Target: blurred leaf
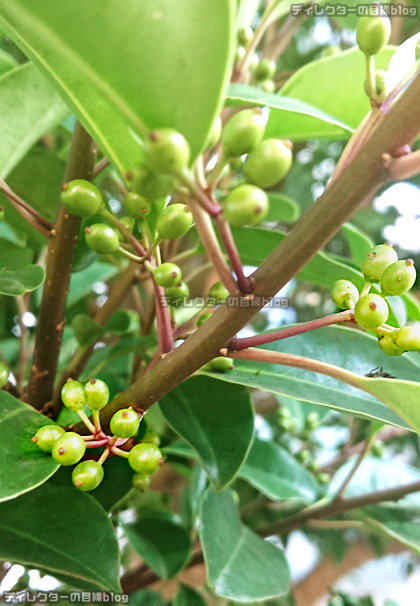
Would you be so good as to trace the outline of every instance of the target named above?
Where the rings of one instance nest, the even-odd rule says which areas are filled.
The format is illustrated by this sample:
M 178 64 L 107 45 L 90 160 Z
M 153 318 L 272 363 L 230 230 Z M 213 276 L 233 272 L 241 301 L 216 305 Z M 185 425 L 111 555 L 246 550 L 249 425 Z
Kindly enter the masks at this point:
M 0 76 L 13 69 L 17 66 L 17 64 L 10 54 L 2 50 L 0 50 Z M 1 37 L 1 31 L 0 33 L 0 39 Z
M 196 590 L 188 586 L 181 583 L 179 589 L 177 593 L 171 602 L 172 606 L 206 606 L 206 602 L 201 594 Z
M 270 208 L 265 220 L 267 222 L 276 221 L 285 223 L 294 222 L 299 218 L 301 210 L 298 204 L 289 197 L 282 194 L 268 192 Z
M 71 278 L 69 295 L 68 300 L 68 307 L 72 306 L 87 295 L 92 293 L 92 287 L 95 282 L 105 282 L 119 272 L 119 270 L 116 266 L 100 262 L 96 262 L 84 270 L 73 274 Z
M 87 314 L 79 314 L 75 316 L 72 322 L 72 326 L 76 339 L 80 345 L 88 345 L 94 342 L 102 335 L 107 333 L 119 335 L 124 334 L 130 328 L 130 316 L 126 310 L 117 310 L 103 327 L 94 322 Z
M 387 535 L 405 545 L 418 555 L 420 555 L 420 528 L 418 522 L 401 522 L 395 521 L 379 522 L 371 519 L 366 522 L 375 529 L 379 529 Z
M 30 264 L 33 258 L 33 251 L 29 248 L 25 248 L 2 238 L 0 240 L 0 271 L 14 271 L 23 269 Z
M 148 589 L 144 589 L 130 594 L 130 606 L 164 606 L 164 602 L 160 593 L 156 591 Z
M 350 223 L 343 224 L 343 231 L 349 245 L 352 257 L 356 267 L 361 268 L 363 260 L 366 254 L 374 245 L 371 239 L 359 229 Z
M 18 296 L 37 289 L 43 282 L 45 278 L 45 271 L 41 266 L 35 265 L 29 265 L 21 270 L 13 271 L 4 271 L 0 270 L 0 293 L 9 296 Z

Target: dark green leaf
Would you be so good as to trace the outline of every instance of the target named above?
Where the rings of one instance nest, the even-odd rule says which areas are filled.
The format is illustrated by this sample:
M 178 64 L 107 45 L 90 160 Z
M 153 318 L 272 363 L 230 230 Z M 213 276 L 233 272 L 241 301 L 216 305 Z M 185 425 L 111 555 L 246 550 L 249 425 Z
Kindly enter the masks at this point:
M 196 590 L 191 587 L 181 584 L 177 594 L 175 596 L 172 601 L 172 606 L 206 606 L 206 602 L 201 594 Z
M 29 248 L 24 248 L 8 240 L 1 238 L 0 241 L 0 271 L 14 271 L 23 269 L 31 263 L 33 259 L 33 251 Z
M 45 271 L 41 266 L 35 265 L 29 265 L 21 270 L 13 271 L 0 271 L 0 293 L 9 296 L 18 296 L 34 290 L 42 284 L 45 278 Z
M 254 424 L 253 410 L 247 389 L 226 384 L 213 378 L 203 377 L 193 377 L 182 384 L 160 401 L 160 407 L 166 419 L 173 429 L 191 445 L 197 453 L 211 481 L 217 490 L 221 490 L 235 478 L 246 457 L 253 438 Z
M 164 606 L 164 602 L 160 593 L 156 591 L 147 589 L 143 589 L 130 595 L 130 606 Z

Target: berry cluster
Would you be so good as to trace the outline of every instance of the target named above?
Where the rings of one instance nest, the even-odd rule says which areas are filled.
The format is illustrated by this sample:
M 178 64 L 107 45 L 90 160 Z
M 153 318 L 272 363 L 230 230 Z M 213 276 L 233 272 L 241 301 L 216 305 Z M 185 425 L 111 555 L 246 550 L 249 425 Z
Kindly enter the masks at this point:
M 385 243 L 374 247 L 366 255 L 362 264 L 362 271 L 366 281 L 365 285 L 360 293 L 354 284 L 347 280 L 339 280 L 334 283 L 331 294 L 334 302 L 341 309 L 354 309 L 354 318 L 358 325 L 364 329 L 375 333 L 378 337 L 379 345 L 384 352 L 392 356 L 397 356 L 409 351 L 420 351 L 420 325 L 406 326 L 399 328 L 395 328 L 386 324 L 389 314 L 389 308 L 385 297 L 403 295 L 411 289 L 416 279 L 416 272 L 412 259 L 399 260 L 395 251 L 390 244 Z M 381 294 L 370 293 L 372 284 L 380 284 Z
M 155 473 L 163 462 L 163 456 L 159 446 L 159 437 L 151 431 L 146 431 L 141 442 L 134 444 L 134 440 L 137 435 L 141 420 L 141 415 L 131 408 L 118 410 L 110 420 L 110 436 L 103 431 L 100 422 L 99 411 L 107 405 L 109 398 L 109 390 L 106 384 L 98 379 L 92 379 L 84 385 L 70 378 L 64 385 L 61 392 L 61 398 L 65 407 L 78 414 L 90 432 L 90 435 L 81 435 L 72 431 L 68 431 L 57 425 L 45 425 L 38 430 L 32 440 L 43 452 L 50 453 L 56 462 L 61 465 L 68 466 L 77 464 L 72 473 L 72 480 L 74 485 L 84 491 L 93 490 L 99 486 L 104 476 L 103 463 L 111 454 L 127 458 L 130 466 L 134 471 L 133 486 L 142 491 L 150 484 L 150 476 Z M 92 458 L 81 461 L 88 448 L 102 448 L 104 452 L 97 458 Z M 85 405 L 92 411 L 93 423 L 89 419 L 85 411 Z

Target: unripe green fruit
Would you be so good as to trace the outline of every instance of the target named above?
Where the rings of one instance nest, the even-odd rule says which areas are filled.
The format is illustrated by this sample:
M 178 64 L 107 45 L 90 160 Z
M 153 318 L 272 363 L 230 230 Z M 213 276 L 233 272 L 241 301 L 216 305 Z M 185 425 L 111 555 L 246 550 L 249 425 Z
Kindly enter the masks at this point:
M 347 280 L 338 280 L 332 285 L 331 296 L 337 307 L 341 309 L 353 309 L 355 305 L 359 298 L 359 293 L 357 287 L 351 282 Z
M 233 363 L 233 359 L 225 356 L 218 356 L 213 359 L 206 364 L 206 369 L 217 372 L 221 373 L 225 373 L 233 369 L 234 367 Z
M 235 56 L 235 62 L 238 63 L 242 61 L 242 60 L 245 56 L 245 47 L 241 45 L 240 44 L 237 48 Z
M 161 238 L 173 240 L 177 239 L 185 235 L 193 225 L 193 217 L 191 211 L 188 206 L 180 203 L 176 203 L 168 206 L 160 213 L 157 219 L 156 228 Z
M 135 218 L 140 219 L 144 219 L 149 213 L 151 209 L 151 203 L 145 198 L 137 193 L 133 191 L 129 191 L 126 195 L 124 203 L 127 210 L 130 215 Z
M 68 432 L 55 441 L 52 447 L 52 456 L 56 462 L 64 466 L 76 464 L 84 455 L 86 448 L 85 442 L 79 434 L 72 432 Z
M 61 398 L 63 403 L 65 407 L 75 412 L 83 409 L 86 403 L 86 397 L 83 385 L 80 382 L 69 379 L 63 386 L 61 392 Z
M 163 461 L 163 456 L 161 450 L 156 445 L 148 443 L 140 443 L 133 447 L 129 453 L 128 462 L 134 471 L 144 476 L 148 476 L 156 472 Z
M 155 446 L 159 446 L 161 441 L 159 435 L 155 432 L 150 429 L 146 429 L 146 430 L 142 438 L 142 442 L 154 444 Z
M 109 400 L 109 389 L 106 383 L 99 379 L 95 379 L 93 378 L 85 384 L 84 388 L 86 397 L 86 401 L 88 406 L 91 410 L 99 410 L 106 406 Z
M 72 473 L 72 483 L 78 488 L 84 491 L 88 491 L 96 489 L 102 481 L 104 474 L 103 466 L 94 460 L 87 460 L 78 464 L 74 469 Z
M 400 347 L 405 351 L 420 351 L 420 324 L 410 326 L 406 326 L 399 329 L 396 334 L 395 339 L 396 344 Z
M 379 70 L 375 70 L 375 92 L 374 101 L 378 104 L 382 104 L 385 100 L 390 92 L 389 89 L 388 82 L 387 84 L 388 75 L 386 71 L 377 69 Z M 368 83 L 365 81 L 364 87 L 367 95 L 369 95 Z
M 319 483 L 322 484 L 326 484 L 330 482 L 331 478 L 329 474 L 322 472 L 320 473 L 318 473 L 316 477 Z
M 94 251 L 100 254 L 109 254 L 115 252 L 119 247 L 119 237 L 117 232 L 111 227 L 103 223 L 96 223 L 85 228 L 85 237 L 87 245 Z
M 252 39 L 254 34 L 252 28 L 250 27 L 239 28 L 237 35 L 238 43 L 244 46 L 246 46 Z
M 179 283 L 182 277 L 182 273 L 180 268 L 176 264 L 167 262 L 162 264 L 156 268 L 153 274 L 155 282 L 159 285 L 165 287 L 169 287 L 174 286 Z
M 392 333 L 388 333 L 384 335 L 379 338 L 378 343 L 383 352 L 391 356 L 399 356 L 403 354 L 404 350 L 397 344 L 395 339 L 397 331 L 393 331 Z
M 356 321 L 359 325 L 367 330 L 373 330 L 385 323 L 389 315 L 389 311 L 387 303 L 380 295 L 374 294 L 368 294 L 359 298 L 358 302 L 356 304 L 354 312 Z
M 250 58 L 249 63 L 249 71 L 253 73 L 256 69 L 260 61 L 258 54 L 255 52 L 253 52 Z
M 263 221 L 269 210 L 269 202 L 266 193 L 261 189 L 252 185 L 243 184 L 233 189 L 228 195 L 223 203 L 224 213 L 227 220 L 235 226 L 240 227 L 248 225 L 258 225 Z
M 290 145 L 278 139 L 266 139 L 259 144 L 255 149 L 248 154 L 244 164 L 244 175 L 247 181 L 260 187 L 268 188 L 273 186 L 286 176 L 292 165 L 293 157 Z
M 173 129 L 169 128 L 161 128 L 151 132 L 145 144 L 145 161 L 148 167 L 157 174 L 165 174 L 174 175 L 179 173 L 188 166 L 190 158 L 190 148 L 185 138 L 180 133 Z
M 257 81 L 261 81 L 268 80 L 272 79 L 276 71 L 276 63 L 274 60 L 264 57 L 259 63 L 255 70 L 255 77 Z
M 10 370 L 8 366 L 4 362 L 0 361 L 0 389 L 2 389 L 8 382 L 8 378 L 10 374 Z
M 140 167 L 129 173 L 127 177 L 133 190 L 141 196 L 154 200 L 166 197 L 166 196 L 172 192 L 174 184 L 173 176 L 169 175 L 158 174 L 144 167 Z
M 172 307 L 178 308 L 183 306 L 189 297 L 189 288 L 185 282 L 181 281 L 176 285 L 165 289 L 165 297 L 168 304 Z
M 62 185 L 61 200 L 67 211 L 75 215 L 82 217 L 89 217 L 97 215 L 103 205 L 103 199 L 100 190 L 93 184 L 88 181 L 80 179 L 76 179 Z
M 378 6 L 376 15 L 368 15 L 360 17 L 357 26 L 356 34 L 359 47 L 362 52 L 369 56 L 376 54 L 388 43 L 391 32 L 391 27 L 390 20 L 387 14 Z
M 310 431 L 312 431 L 316 429 L 320 426 L 320 419 L 319 414 L 315 411 L 313 411 L 308 414 L 305 420 L 305 428 Z
M 311 454 L 309 450 L 307 449 L 302 449 L 296 454 L 296 458 L 298 461 L 303 463 L 307 461 L 311 456 Z
M 253 109 L 243 110 L 233 115 L 225 125 L 222 135 L 223 148 L 226 156 L 232 156 L 236 157 L 248 153 L 259 144 L 262 139 L 265 127 L 265 120 L 260 109 Z
M 412 259 L 408 259 L 395 262 L 388 266 L 384 272 L 381 279 L 381 290 L 384 295 L 400 295 L 404 294 L 410 290 L 414 283 L 416 278 L 416 271 Z
M 362 272 L 367 281 L 375 283 L 380 281 L 386 268 L 398 260 L 397 254 L 390 244 L 382 244 L 374 247 L 370 250 L 368 252 L 365 256 L 362 263 Z
M 219 141 L 221 137 L 222 131 L 222 122 L 220 116 L 215 116 L 207 141 L 206 148 L 211 148 L 215 146 Z
M 122 438 L 134 437 L 138 431 L 140 423 L 140 419 L 137 413 L 132 409 L 128 408 L 119 410 L 112 416 L 110 423 L 111 432 L 116 436 Z
M 229 296 L 229 292 L 223 284 L 221 281 L 214 283 L 211 287 L 209 291 L 209 297 L 211 304 L 215 299 L 215 304 L 220 304 L 224 302 Z
M 61 427 L 56 425 L 47 425 L 40 428 L 36 433 L 32 440 L 36 445 L 39 448 L 44 452 L 51 452 L 53 444 L 64 434 L 65 434 L 65 430 Z
M 260 82 L 259 85 L 261 89 L 262 90 L 267 93 L 274 93 L 276 89 L 275 81 L 268 79 Z
M 202 326 L 202 324 L 208 320 L 213 314 L 210 312 L 206 312 L 208 313 L 205 313 L 198 318 L 196 323 L 198 328 Z
M 150 486 L 151 480 L 150 476 L 145 476 L 140 473 L 135 473 L 132 478 L 133 488 L 136 490 L 140 492 L 144 492 Z
M 382 457 L 384 453 L 384 442 L 381 440 L 376 440 L 372 443 L 371 447 L 371 451 L 372 455 L 378 457 Z

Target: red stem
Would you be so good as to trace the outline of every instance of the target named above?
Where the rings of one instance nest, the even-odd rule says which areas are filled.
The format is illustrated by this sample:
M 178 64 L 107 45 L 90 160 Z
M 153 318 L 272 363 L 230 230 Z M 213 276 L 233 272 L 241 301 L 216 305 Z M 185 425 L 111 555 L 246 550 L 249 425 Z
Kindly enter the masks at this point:
M 154 282 L 155 297 L 156 303 L 156 316 L 158 340 L 159 344 L 159 349 L 161 353 L 167 353 L 173 349 L 174 343 L 171 321 L 168 307 L 165 301 L 165 297 L 164 288 Z
M 234 241 L 229 223 L 225 219 L 222 215 L 217 215 L 216 221 L 223 244 L 237 278 L 240 289 L 242 293 L 248 293 L 252 292 L 252 287 L 249 279 L 244 275 L 241 261 Z

